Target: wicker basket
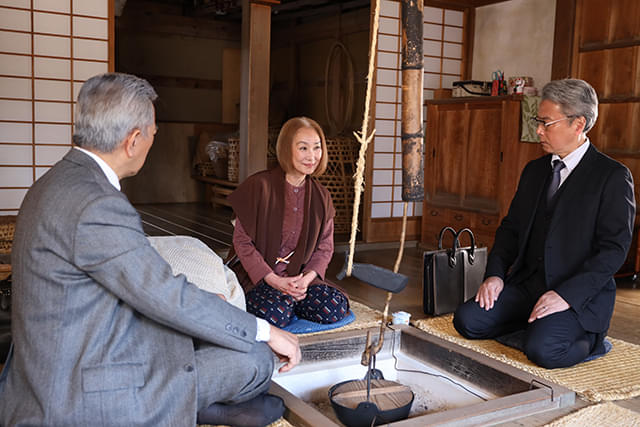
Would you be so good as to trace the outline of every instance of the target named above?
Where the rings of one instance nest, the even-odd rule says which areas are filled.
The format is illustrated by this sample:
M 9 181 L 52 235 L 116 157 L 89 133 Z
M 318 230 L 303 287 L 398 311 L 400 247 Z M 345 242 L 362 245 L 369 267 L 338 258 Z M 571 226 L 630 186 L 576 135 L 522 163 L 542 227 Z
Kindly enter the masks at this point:
M 232 182 L 238 182 L 239 174 L 239 137 L 228 137 L 228 180 Z
M 325 173 L 317 179 L 329 190 L 332 197 L 336 213 L 334 221 L 334 232 L 341 234 L 350 232 L 353 212 L 354 192 L 354 183 L 353 176 L 355 172 L 356 162 L 358 151 L 357 141 L 352 136 L 338 136 L 327 139 L 328 164 Z
M 12 246 L 15 230 L 15 223 L 17 217 L 14 215 L 10 215 L 6 216 L 0 216 L 0 253 L 5 254 L 10 253 Z
M 268 135 L 267 158 L 267 169 L 272 169 L 278 165 L 277 154 L 276 145 L 277 147 L 277 139 L 279 135 L 280 129 L 279 127 L 270 127 L 268 130 Z

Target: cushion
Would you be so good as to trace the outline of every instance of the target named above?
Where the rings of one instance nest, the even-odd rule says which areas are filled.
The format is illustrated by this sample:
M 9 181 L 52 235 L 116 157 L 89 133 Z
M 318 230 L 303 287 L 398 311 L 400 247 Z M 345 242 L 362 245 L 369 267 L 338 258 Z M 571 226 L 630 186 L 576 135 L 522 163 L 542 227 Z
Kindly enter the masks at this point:
M 301 319 L 294 315 L 293 319 L 287 326 L 282 329 L 291 333 L 298 334 L 302 334 L 325 331 L 335 329 L 347 325 L 355 320 L 355 315 L 351 309 L 345 316 L 345 317 L 338 321 L 330 324 L 325 324 L 313 322 L 305 319 Z
M 227 301 L 238 308 L 246 311 L 244 292 L 239 283 L 233 271 L 224 265 L 223 260 L 203 242 L 190 236 L 154 236 L 149 238 L 150 243 L 167 262 L 175 275 L 182 274 L 186 276 L 187 280 L 202 289 L 209 292 L 224 295 Z

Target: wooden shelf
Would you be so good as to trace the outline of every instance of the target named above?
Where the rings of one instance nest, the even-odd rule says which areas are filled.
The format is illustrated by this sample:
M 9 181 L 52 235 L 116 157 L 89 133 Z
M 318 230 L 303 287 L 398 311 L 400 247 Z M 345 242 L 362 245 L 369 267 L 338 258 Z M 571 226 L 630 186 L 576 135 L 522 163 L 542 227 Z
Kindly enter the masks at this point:
M 607 149 L 609 150 L 604 150 L 604 154 L 617 159 L 623 158 L 634 159 L 640 159 L 640 152 L 631 152 L 623 150 L 617 150 Z
M 604 97 L 599 99 L 599 103 L 602 104 L 623 103 L 640 102 L 640 97 L 638 96 L 615 96 L 613 97 L 608 97 L 604 98 Z
M 464 204 L 457 195 L 434 195 L 427 200 L 430 205 L 447 208 L 458 209 L 475 212 L 479 212 L 489 214 L 499 214 L 499 207 L 496 200 L 492 200 L 483 198 L 474 198 L 472 197 L 466 198 Z
M 424 101 L 424 105 L 435 104 L 439 105 L 444 104 L 457 104 L 472 103 L 470 104 L 479 103 L 496 103 L 507 100 L 513 100 L 520 101 L 523 99 L 523 95 L 507 95 L 503 96 L 485 96 L 455 97 L 443 99 L 430 99 Z
M 232 187 L 236 188 L 239 184 L 239 183 L 221 179 L 216 178 L 209 176 L 205 176 L 193 175 L 192 178 L 194 179 L 205 183 L 214 184 Z
M 230 204 L 225 198 L 232 193 L 237 187 L 239 183 L 229 181 L 208 176 L 193 175 L 192 178 L 198 181 L 205 183 L 210 193 L 210 201 L 213 207 L 219 205 L 230 206 Z
M 580 53 L 585 52 L 589 52 L 609 49 L 613 49 L 629 47 L 638 46 L 640 45 L 640 40 L 636 38 L 632 39 L 628 39 L 618 40 L 611 42 L 594 42 L 586 43 L 582 46 L 580 46 L 579 51 Z

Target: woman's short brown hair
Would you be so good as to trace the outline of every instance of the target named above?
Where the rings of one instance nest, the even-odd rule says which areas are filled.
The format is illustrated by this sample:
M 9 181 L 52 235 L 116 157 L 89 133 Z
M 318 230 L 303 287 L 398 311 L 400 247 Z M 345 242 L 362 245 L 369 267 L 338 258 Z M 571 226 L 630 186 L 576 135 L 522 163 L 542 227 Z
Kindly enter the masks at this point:
M 314 177 L 322 175 L 326 170 L 328 159 L 327 149 L 325 136 L 323 131 L 319 124 L 312 119 L 300 116 L 289 119 L 282 127 L 278 136 L 276 146 L 276 153 L 278 161 L 282 169 L 287 173 L 293 170 L 293 139 L 298 130 L 305 128 L 310 128 L 316 131 L 321 140 L 322 155 L 319 164 L 311 175 Z

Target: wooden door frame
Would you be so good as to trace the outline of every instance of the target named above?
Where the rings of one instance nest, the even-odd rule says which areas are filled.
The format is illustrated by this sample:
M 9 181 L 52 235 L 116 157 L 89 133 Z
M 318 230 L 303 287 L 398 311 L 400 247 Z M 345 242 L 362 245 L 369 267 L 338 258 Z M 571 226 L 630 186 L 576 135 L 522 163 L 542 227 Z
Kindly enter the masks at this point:
M 577 0 L 556 0 L 555 23 L 554 41 L 552 59 L 552 65 L 551 80 L 555 80 L 570 77 L 572 76 L 572 68 L 574 56 L 575 23 Z

